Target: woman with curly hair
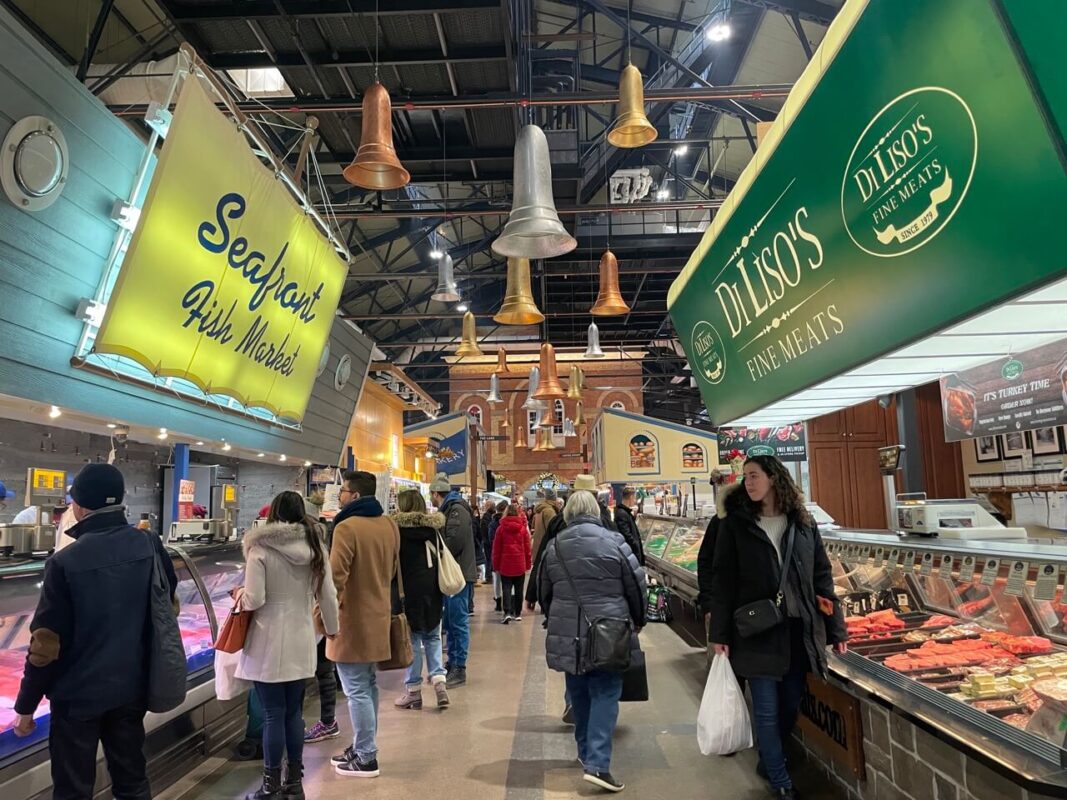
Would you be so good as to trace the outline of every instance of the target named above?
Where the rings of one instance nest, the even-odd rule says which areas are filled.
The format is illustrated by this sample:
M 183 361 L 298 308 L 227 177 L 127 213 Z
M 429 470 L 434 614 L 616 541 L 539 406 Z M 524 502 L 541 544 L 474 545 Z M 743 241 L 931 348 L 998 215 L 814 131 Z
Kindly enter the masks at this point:
M 819 533 L 790 474 L 774 456 L 750 456 L 744 464 L 744 495 L 720 523 L 712 568 L 709 635 L 716 653 L 730 658 L 735 673 L 749 680 L 760 759 L 758 770 L 769 783 L 776 798 L 796 798 L 787 768 L 783 744 L 795 724 L 808 672 L 826 673 L 827 646 L 844 653 L 847 636 L 842 609 L 835 595 L 831 567 Z M 775 602 L 781 621 L 757 632 L 744 619 L 756 603 Z M 786 581 L 779 595 L 783 569 Z

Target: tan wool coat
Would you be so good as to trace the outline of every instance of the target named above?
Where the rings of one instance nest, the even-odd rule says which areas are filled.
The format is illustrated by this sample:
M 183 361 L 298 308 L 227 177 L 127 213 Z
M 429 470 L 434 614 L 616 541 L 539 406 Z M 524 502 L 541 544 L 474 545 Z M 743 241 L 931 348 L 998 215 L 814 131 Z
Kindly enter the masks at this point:
M 332 574 L 339 600 L 339 631 L 336 638 L 327 641 L 326 654 L 330 660 L 339 663 L 375 663 L 390 659 L 391 585 L 397 570 L 400 542 L 399 532 L 394 522 L 387 516 L 374 517 L 349 517 L 334 528 L 330 559 Z

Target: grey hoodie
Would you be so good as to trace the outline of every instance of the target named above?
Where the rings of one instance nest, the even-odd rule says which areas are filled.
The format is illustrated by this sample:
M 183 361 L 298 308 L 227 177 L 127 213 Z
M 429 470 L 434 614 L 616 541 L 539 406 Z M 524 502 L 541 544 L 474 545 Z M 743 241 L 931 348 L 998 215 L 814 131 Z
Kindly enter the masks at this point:
M 237 673 L 238 678 L 269 683 L 278 683 L 311 677 L 315 673 L 316 651 L 312 612 L 316 603 L 320 606 L 325 632 L 335 634 L 338 629 L 338 613 L 337 596 L 324 543 L 317 542 L 323 554 L 325 568 L 321 583 L 313 576 L 311 568 L 312 552 L 308 545 L 304 527 L 298 524 L 272 523 L 251 530 L 244 535 L 243 546 L 246 563 L 245 586 L 240 605 L 253 614 Z

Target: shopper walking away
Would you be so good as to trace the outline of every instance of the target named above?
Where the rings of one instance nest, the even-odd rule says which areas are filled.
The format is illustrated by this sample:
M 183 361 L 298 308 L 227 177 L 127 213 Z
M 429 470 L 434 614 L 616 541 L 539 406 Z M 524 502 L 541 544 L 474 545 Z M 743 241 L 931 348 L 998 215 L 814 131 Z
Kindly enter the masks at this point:
M 492 554 L 495 541 L 495 536 L 498 529 L 499 523 L 507 509 L 509 504 L 505 501 L 500 501 L 496 507 L 491 521 L 489 526 L 488 537 L 488 553 Z M 499 573 L 493 570 L 492 575 L 495 610 L 501 613 L 503 609 L 502 602 L 502 585 Z M 490 567 L 492 566 L 490 559 Z
M 623 488 L 621 495 L 621 504 L 615 507 L 614 520 L 617 529 L 627 542 L 640 564 L 644 567 L 645 561 L 643 549 L 636 521 L 637 491 L 634 487 L 627 486 Z
M 505 624 L 521 620 L 523 582 L 527 572 L 532 568 L 532 541 L 525 517 L 516 505 L 509 505 L 496 531 L 493 554 L 493 568 L 501 576 L 503 600 L 503 615 L 501 621 Z
M 443 624 L 447 640 L 447 684 L 452 687 L 464 685 L 467 679 L 466 670 L 470 641 L 469 603 L 476 575 L 472 514 L 469 506 L 450 485 L 446 474 L 438 473 L 430 487 L 432 502 L 446 518 L 444 537 L 446 543 L 462 570 L 467 583 L 467 588 L 456 596 L 445 598 Z
M 343 520 L 335 526 L 330 557 L 332 573 L 339 597 L 339 628 L 337 636 L 327 643 L 327 656 L 335 663 L 348 702 L 353 731 L 353 743 L 331 760 L 338 774 L 347 777 L 372 778 L 380 775 L 376 741 L 379 701 L 376 664 L 391 657 L 390 630 L 392 607 L 391 585 L 397 574 L 400 542 L 396 524 L 386 516 L 376 497 L 376 477 L 369 472 L 355 471 L 345 473 L 340 499 L 344 505 L 339 515 Z
M 584 780 L 607 791 L 620 792 L 625 786 L 611 774 L 612 737 L 616 725 L 624 673 L 589 669 L 586 638 L 589 622 L 598 618 L 629 619 L 633 626 L 632 649 L 637 647 L 636 633 L 645 623 L 646 581 L 644 571 L 620 534 L 608 530 L 601 525 L 599 507 L 594 496 L 587 491 L 576 491 L 569 497 L 563 513 L 568 526 L 548 544 L 539 577 L 540 602 L 547 619 L 548 634 L 546 644 L 548 667 L 564 672 L 575 720 L 575 735 L 579 758 L 585 771 Z
M 150 587 L 156 558 L 161 562 L 172 595 L 178 585 L 172 563 L 158 536 L 135 529 L 127 521 L 123 506 L 124 478 L 117 468 L 107 464 L 88 464 L 78 473 L 71 488 L 72 505 L 77 522 L 68 532 L 75 542 L 46 560 L 41 593 L 33 620 L 25 670 L 14 706 L 16 736 L 27 736 L 35 730 L 33 715 L 44 695 L 51 704 L 49 739 L 53 796 L 57 800 L 89 800 L 93 797 L 98 745 L 102 744 L 112 784 L 110 793 L 123 800 L 149 800 L 151 794 L 143 751 L 149 663 L 146 627 L 150 627 Z
M 715 652 L 729 657 L 736 673 L 749 680 L 760 759 L 760 773 L 766 777 L 777 798 L 796 798 L 786 763 L 783 743 L 795 725 L 808 671 L 826 674 L 826 645 L 831 644 L 837 652 L 845 652 L 847 637 L 842 608 L 835 595 L 831 567 L 818 531 L 789 472 L 774 456 L 752 456 L 744 463 L 744 501 L 720 523 L 714 554 L 711 585 L 710 630 Z M 785 577 L 781 607 L 783 622 L 759 633 L 736 625 L 735 614 L 747 605 L 777 598 L 783 570 Z
M 313 609 L 317 603 L 327 637 L 332 637 L 338 632 L 338 607 L 336 590 L 327 565 L 326 545 L 314 520 L 307 518 L 303 499 L 297 492 L 285 491 L 276 496 L 267 515 L 267 524 L 249 529 L 244 536 L 245 585 L 236 598 L 240 609 L 253 612 L 236 676 L 252 682 L 263 713 L 264 774 L 262 786 L 246 800 L 269 800 L 284 797 L 288 800 L 302 800 L 304 727 L 302 715 L 306 681 L 316 672 L 316 654 Z M 287 762 L 285 780 L 282 784 L 282 757 L 284 752 Z
M 437 706 L 444 709 L 450 705 L 442 653 L 441 628 L 443 597 L 438 585 L 438 562 L 437 558 L 438 536 L 444 529 L 445 517 L 439 513 L 429 513 L 421 493 L 413 489 L 400 492 L 397 497 L 398 512 L 392 516 L 400 531 L 400 563 L 405 593 L 405 611 L 412 633 L 413 662 L 407 672 L 405 693 L 394 702 L 397 707 L 407 709 L 421 709 L 423 704 L 421 689 L 424 656 L 428 676 L 436 695 Z

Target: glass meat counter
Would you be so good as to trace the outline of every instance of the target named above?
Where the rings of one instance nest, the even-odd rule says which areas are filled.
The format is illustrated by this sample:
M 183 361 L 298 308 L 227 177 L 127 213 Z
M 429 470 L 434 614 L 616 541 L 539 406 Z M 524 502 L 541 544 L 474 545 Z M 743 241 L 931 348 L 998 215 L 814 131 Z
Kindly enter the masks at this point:
M 694 603 L 697 596 L 697 562 L 699 551 L 709 520 L 705 518 L 696 519 L 641 514 L 636 521 L 644 549 L 647 568 L 658 581 L 685 600 Z
M 210 679 L 214 656 L 213 646 L 219 626 L 231 609 L 230 590 L 244 584 L 244 566 L 240 542 L 183 547 L 170 545 L 166 548 L 172 559 L 178 579 L 177 595 L 180 603 L 179 624 L 187 658 L 189 686 L 198 685 Z M 29 627 L 37 604 L 44 568 L 44 560 L 13 560 L 0 560 L 0 769 L 43 745 L 48 735 L 49 708 L 47 698 L 36 711 L 37 729 L 29 738 L 16 738 L 12 729 L 15 717 L 14 706 L 24 668 L 30 637 Z M 147 724 L 151 731 L 151 715 Z

